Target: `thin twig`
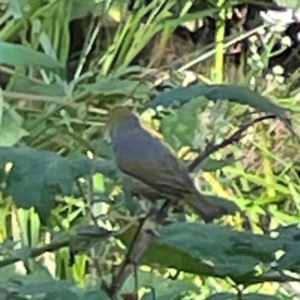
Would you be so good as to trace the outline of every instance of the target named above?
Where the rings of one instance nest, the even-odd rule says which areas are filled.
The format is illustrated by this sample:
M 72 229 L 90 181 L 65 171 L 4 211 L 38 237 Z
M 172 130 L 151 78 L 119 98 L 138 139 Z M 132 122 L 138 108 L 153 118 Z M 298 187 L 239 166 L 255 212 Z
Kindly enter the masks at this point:
M 197 168 L 201 163 L 213 153 L 227 146 L 239 141 L 243 137 L 243 133 L 250 127 L 257 123 L 267 119 L 272 119 L 277 118 L 277 116 L 273 114 L 268 114 L 264 115 L 249 121 L 245 123 L 236 131 L 229 137 L 221 142 L 217 144 L 209 143 L 204 151 L 197 156 L 188 166 L 188 170 L 191 172 Z
M 148 248 L 150 244 L 159 233 L 160 225 L 162 225 L 164 221 L 167 216 L 167 212 L 174 203 L 172 203 L 168 200 L 166 200 L 162 207 L 154 213 L 150 213 L 143 221 L 139 229 L 137 234 L 133 240 L 130 248 L 124 261 L 118 270 L 117 274 L 114 277 L 110 286 L 107 291 L 111 298 L 114 298 L 122 287 L 127 278 L 133 273 L 135 269 L 139 264 L 142 257 Z M 147 220 L 151 220 L 153 225 L 151 229 L 147 228 L 143 225 L 147 224 Z
M 71 237 L 58 241 L 53 242 L 44 246 L 31 249 L 30 253 L 26 259 L 28 259 L 28 257 L 33 258 L 34 258 L 41 255 L 46 252 L 50 252 L 57 251 L 62 248 L 67 247 L 71 244 L 70 243 Z M 14 256 L 16 257 L 11 257 L 0 261 L 0 268 L 13 264 L 19 261 L 23 261 L 25 260 L 20 257 Z
M 136 233 L 129 248 L 126 256 L 123 262 L 120 267 L 117 271 L 117 273 L 113 275 L 113 279 L 112 282 L 107 291 L 110 295 L 112 297 L 116 295 L 119 290 L 122 286 L 126 279 L 131 273 L 134 270 L 131 270 L 132 266 L 132 263 L 130 259 L 131 254 L 133 251 L 138 240 L 144 224 L 146 221 L 147 217 L 141 220 L 140 220 L 138 228 Z

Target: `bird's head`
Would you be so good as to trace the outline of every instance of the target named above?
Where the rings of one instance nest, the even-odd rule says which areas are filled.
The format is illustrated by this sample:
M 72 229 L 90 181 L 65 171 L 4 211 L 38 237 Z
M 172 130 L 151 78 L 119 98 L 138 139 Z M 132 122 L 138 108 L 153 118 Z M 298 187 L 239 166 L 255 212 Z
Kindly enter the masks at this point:
M 138 118 L 132 113 L 128 107 L 122 106 L 118 106 L 114 108 L 111 110 L 109 118 L 107 125 L 109 131 L 111 137 L 118 129 L 132 126 L 132 128 L 139 127 L 140 125 Z

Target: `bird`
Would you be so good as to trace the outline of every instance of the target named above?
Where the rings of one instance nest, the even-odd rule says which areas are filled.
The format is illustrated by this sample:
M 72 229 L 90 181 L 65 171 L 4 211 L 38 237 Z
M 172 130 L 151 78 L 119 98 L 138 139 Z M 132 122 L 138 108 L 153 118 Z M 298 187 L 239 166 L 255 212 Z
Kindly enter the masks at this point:
M 181 163 L 169 147 L 168 147 L 143 128 L 137 116 L 126 106 L 117 106 L 111 110 L 107 125 L 113 149 L 115 161 L 117 166 L 125 175 L 133 178 L 133 182 L 141 182 L 139 192 L 148 191 L 145 187 L 149 186 L 153 196 L 156 192 L 165 198 L 176 203 L 183 201 L 190 206 L 193 210 L 204 222 L 208 223 L 228 213 L 227 208 L 221 205 L 214 203 L 197 190 L 185 164 Z

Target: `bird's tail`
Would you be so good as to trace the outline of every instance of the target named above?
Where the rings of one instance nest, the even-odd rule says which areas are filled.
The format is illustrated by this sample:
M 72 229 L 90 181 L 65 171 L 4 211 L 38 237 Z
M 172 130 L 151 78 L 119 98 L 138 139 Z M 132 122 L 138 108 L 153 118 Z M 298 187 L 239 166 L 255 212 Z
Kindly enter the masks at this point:
M 193 210 L 196 214 L 200 216 L 206 223 L 210 223 L 215 219 L 217 219 L 227 214 L 232 214 L 238 210 L 238 208 L 235 204 L 229 205 L 228 204 L 229 201 L 223 201 L 219 199 L 214 199 L 214 197 L 208 197 L 198 193 L 191 195 L 185 197 L 184 200 Z

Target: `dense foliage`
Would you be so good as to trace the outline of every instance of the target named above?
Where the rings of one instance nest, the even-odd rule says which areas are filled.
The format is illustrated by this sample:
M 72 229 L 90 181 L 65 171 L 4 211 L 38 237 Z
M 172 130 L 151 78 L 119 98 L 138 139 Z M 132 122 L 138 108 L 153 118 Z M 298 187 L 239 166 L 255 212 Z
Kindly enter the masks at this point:
M 156 0 L 151 1 L 37 0 L 0 1 L 0 268 L 0 299 L 89 299 L 157 299 L 256 300 L 297 299 L 300 278 L 299 223 L 298 209 L 300 196 L 298 116 L 299 108 L 298 20 L 293 17 L 279 28 L 263 20 L 261 12 L 282 12 L 273 2 L 190 1 Z M 117 105 L 127 105 L 133 108 L 143 124 L 153 135 L 164 140 L 187 166 L 199 189 L 214 201 L 226 203 L 233 214 L 206 225 L 185 207 L 170 207 L 161 199 L 154 203 L 131 194 L 115 164 L 106 126 L 110 110 Z M 284 44 L 284 38 L 290 39 L 290 44 Z

